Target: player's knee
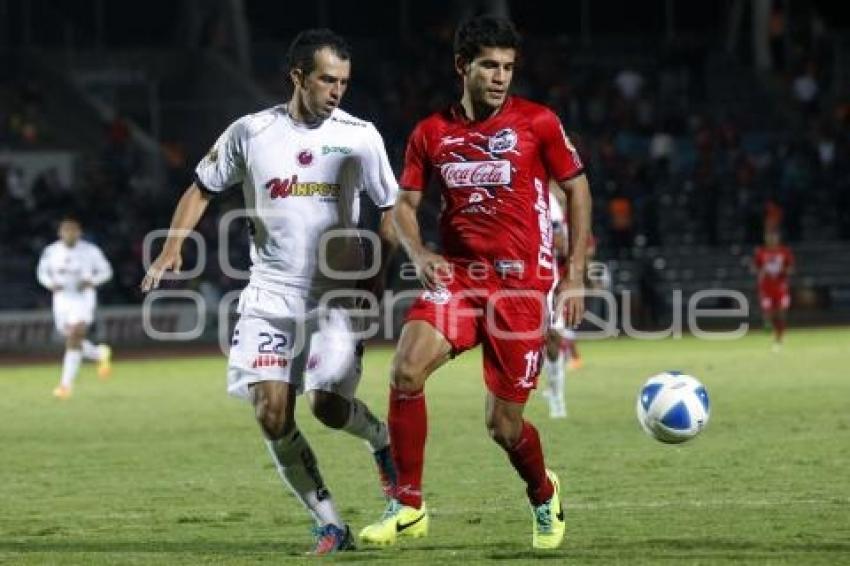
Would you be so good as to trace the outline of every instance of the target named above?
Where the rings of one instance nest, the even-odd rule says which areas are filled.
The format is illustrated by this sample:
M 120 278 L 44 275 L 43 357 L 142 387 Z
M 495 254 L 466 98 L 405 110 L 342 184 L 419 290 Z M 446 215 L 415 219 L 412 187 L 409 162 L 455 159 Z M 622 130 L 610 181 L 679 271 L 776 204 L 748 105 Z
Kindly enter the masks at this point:
M 498 444 L 507 450 L 512 448 L 516 444 L 520 437 L 522 429 L 522 419 L 518 420 L 504 414 L 495 413 L 487 417 L 486 426 L 490 437 Z
M 420 390 L 424 385 L 427 375 L 426 369 L 421 365 L 410 359 L 405 357 L 397 357 L 393 364 L 391 372 L 391 378 L 392 384 L 395 389 L 407 392 L 412 392 Z
M 282 438 L 291 431 L 295 424 L 293 419 L 288 418 L 284 404 L 281 399 L 277 399 L 262 395 L 258 395 L 255 401 L 255 408 L 256 418 L 265 436 L 271 440 L 276 440 Z
M 349 417 L 350 406 L 350 402 L 346 399 L 337 395 L 321 391 L 310 391 L 308 397 L 311 411 L 315 417 L 327 427 L 335 429 L 340 429 L 344 427 Z

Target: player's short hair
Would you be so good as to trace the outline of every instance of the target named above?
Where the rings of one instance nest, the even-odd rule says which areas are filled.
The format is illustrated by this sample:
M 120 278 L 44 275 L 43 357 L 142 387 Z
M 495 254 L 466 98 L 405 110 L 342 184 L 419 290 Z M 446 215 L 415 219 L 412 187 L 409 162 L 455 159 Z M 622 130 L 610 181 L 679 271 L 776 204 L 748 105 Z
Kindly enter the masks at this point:
M 466 62 L 472 61 L 480 52 L 482 48 L 490 47 L 501 48 L 511 48 L 518 51 L 521 44 L 521 38 L 513 23 L 509 19 L 488 15 L 475 17 L 465 21 L 457 28 L 454 39 L 454 53 Z
M 287 54 L 287 64 L 288 70 L 299 69 L 306 75 L 312 72 L 316 67 L 315 53 L 322 48 L 330 48 L 342 60 L 351 60 L 351 50 L 347 41 L 331 30 L 326 28 L 317 28 L 302 31 L 294 38 L 289 47 Z
M 64 213 L 59 219 L 58 225 L 65 223 L 74 223 L 81 227 L 82 227 L 82 222 L 79 215 L 75 213 Z

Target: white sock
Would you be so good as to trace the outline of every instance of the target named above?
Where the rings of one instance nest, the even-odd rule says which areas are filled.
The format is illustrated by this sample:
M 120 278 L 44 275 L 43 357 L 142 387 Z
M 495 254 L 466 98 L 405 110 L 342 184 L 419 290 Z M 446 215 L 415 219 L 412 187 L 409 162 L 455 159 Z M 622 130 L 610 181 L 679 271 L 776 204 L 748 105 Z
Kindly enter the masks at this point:
M 296 427 L 291 433 L 278 440 L 265 442 L 276 465 L 281 479 L 308 510 L 319 525 L 333 524 L 341 528 L 345 526 L 337 510 L 330 493 L 325 486 L 318 468 L 318 464 L 315 455 L 304 437 Z
M 69 389 L 71 388 L 76 377 L 82 360 L 82 352 L 79 350 L 66 349 L 64 356 L 61 379 L 61 385 Z
M 350 411 L 348 420 L 342 429 L 352 435 L 362 439 L 367 443 L 373 453 L 384 448 L 389 444 L 389 437 L 387 425 L 374 416 L 366 405 L 358 399 L 353 399 L 350 403 Z
M 83 340 L 81 345 L 82 349 L 82 354 L 85 359 L 89 360 L 98 361 L 101 359 L 101 351 L 99 347 L 95 345 L 91 342 L 87 340 Z
M 560 351 L 555 360 L 550 360 L 547 356 L 544 365 L 548 379 L 549 388 L 552 394 L 551 400 L 562 405 L 565 403 L 565 386 L 564 355 Z

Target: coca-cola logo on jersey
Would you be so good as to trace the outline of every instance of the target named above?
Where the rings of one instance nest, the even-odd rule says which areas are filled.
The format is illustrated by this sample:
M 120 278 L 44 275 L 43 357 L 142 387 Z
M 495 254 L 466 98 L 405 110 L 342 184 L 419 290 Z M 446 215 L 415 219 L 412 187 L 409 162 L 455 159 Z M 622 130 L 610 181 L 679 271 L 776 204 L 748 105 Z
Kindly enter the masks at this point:
M 498 186 L 511 185 L 511 165 L 509 160 L 496 160 L 494 161 L 454 162 L 441 165 L 441 173 L 447 188 Z

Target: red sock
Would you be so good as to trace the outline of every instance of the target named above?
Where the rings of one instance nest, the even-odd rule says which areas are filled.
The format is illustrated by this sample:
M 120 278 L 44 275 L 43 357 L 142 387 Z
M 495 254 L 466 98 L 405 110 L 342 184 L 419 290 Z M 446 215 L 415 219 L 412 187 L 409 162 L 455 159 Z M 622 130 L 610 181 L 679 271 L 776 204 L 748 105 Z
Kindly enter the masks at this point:
M 415 392 L 404 392 L 391 387 L 388 422 L 392 454 L 398 477 L 398 482 L 395 497 L 402 504 L 420 509 L 422 502 L 421 487 L 424 462 L 424 450 L 427 434 L 427 413 L 424 393 L 422 389 Z
M 537 430 L 528 421 L 524 421 L 522 430 L 519 440 L 507 453 L 512 464 L 527 485 L 527 494 L 533 505 L 539 505 L 549 500 L 553 495 L 554 487 L 547 477 L 542 448 Z
M 781 317 L 774 317 L 774 326 L 776 337 L 776 342 L 781 342 L 783 339 L 784 331 L 785 333 L 786 321 Z

